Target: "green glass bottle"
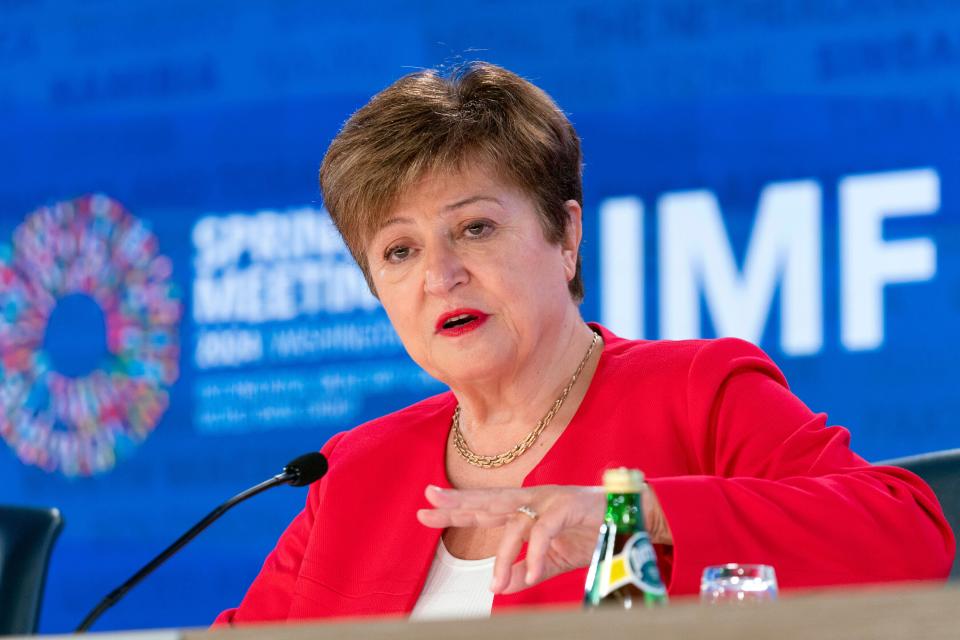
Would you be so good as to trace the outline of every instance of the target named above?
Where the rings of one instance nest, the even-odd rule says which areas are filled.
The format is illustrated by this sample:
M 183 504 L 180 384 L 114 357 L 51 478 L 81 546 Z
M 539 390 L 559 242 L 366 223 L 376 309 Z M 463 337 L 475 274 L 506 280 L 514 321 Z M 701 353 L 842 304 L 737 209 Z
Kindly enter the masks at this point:
M 648 607 L 667 604 L 666 589 L 661 579 L 654 549 L 644 525 L 640 491 L 643 484 L 643 474 L 638 470 L 618 468 L 605 471 L 603 480 L 607 498 L 607 510 L 586 580 L 584 602 L 586 608 L 605 606 L 627 609 L 642 605 Z

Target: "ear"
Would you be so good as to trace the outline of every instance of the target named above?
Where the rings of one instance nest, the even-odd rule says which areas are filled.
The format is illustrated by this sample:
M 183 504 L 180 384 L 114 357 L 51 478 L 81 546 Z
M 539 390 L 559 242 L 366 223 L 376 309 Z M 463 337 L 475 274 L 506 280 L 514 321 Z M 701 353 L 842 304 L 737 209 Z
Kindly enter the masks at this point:
M 563 205 L 568 218 L 564 237 L 561 242 L 561 253 L 564 269 L 568 282 L 575 277 L 579 251 L 579 247 L 582 237 L 582 208 L 576 200 L 567 200 Z

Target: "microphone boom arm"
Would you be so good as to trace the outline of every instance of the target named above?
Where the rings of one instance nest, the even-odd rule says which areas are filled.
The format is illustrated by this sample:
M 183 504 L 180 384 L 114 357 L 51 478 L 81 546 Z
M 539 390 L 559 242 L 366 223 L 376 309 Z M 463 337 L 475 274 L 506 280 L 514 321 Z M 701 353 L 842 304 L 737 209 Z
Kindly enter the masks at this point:
M 110 593 L 87 615 L 76 629 L 74 633 L 84 633 L 106 611 L 122 598 L 126 593 L 201 532 L 235 505 L 266 490 L 278 485 L 298 480 L 300 475 L 297 470 L 288 468 L 284 472 L 236 495 L 217 507 L 169 546 L 155 557 L 124 583 Z

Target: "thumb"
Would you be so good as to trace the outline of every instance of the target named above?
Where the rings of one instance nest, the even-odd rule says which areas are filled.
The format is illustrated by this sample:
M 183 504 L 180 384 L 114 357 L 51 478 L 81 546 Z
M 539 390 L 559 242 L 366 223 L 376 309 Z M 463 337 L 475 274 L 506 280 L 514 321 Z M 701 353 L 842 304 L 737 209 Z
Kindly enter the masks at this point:
M 645 525 L 653 543 L 670 545 L 673 543 L 672 534 L 663 512 L 662 508 L 656 495 L 649 484 L 645 484 L 642 497 Z

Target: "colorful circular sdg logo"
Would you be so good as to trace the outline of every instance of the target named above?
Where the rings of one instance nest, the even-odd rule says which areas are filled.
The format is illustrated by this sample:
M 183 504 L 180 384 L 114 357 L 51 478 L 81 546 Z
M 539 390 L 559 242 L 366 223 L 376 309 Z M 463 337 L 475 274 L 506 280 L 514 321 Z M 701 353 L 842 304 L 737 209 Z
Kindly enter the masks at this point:
M 87 476 L 108 471 L 154 429 L 170 401 L 167 390 L 178 377 L 178 327 L 182 311 L 178 290 L 171 280 L 172 262 L 158 252 L 158 239 L 144 224 L 115 201 L 103 195 L 90 195 L 35 210 L 14 230 L 12 245 L 0 245 L 0 434 L 22 462 L 69 476 Z M 106 344 L 95 366 L 78 376 L 58 371 L 44 339 L 59 302 L 79 296 L 99 306 Z M 81 330 L 67 340 L 91 340 Z

